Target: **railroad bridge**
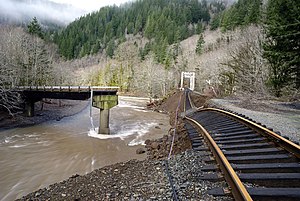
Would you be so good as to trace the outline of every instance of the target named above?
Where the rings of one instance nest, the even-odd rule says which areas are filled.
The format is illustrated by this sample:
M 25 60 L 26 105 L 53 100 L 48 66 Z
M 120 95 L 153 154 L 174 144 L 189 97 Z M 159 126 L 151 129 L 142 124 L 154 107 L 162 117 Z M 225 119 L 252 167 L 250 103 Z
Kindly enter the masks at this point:
M 118 87 L 109 87 L 87 86 L 34 86 L 36 87 L 28 86 L 24 86 L 20 87 L 16 87 L 13 91 L 17 92 L 21 94 L 25 102 L 24 111 L 26 115 L 30 117 L 34 116 L 34 103 L 40 101 L 44 98 L 55 99 L 83 100 L 91 99 L 92 106 L 100 109 L 100 124 L 98 133 L 105 134 L 109 134 L 109 110 L 118 104 L 118 98 L 117 94 L 118 90 Z

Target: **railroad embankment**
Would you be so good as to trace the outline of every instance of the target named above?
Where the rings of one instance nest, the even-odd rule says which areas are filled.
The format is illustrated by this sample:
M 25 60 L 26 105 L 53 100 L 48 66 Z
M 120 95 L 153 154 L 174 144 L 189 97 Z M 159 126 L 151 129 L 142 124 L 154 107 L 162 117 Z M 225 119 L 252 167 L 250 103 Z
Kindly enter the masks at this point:
M 300 143 L 300 102 L 285 102 L 266 100 L 255 100 L 233 99 L 211 99 L 208 103 L 208 107 L 214 107 L 228 109 L 235 112 L 245 115 L 259 123 L 266 125 L 268 128 L 272 128 L 275 132 L 279 133 L 292 141 Z
M 223 187 L 225 182 L 212 182 L 200 179 L 207 173 L 200 171 L 205 165 L 205 160 L 209 160 L 202 151 L 193 151 L 185 129 L 180 118 L 177 120 L 176 115 L 180 116 L 184 108 L 183 104 L 184 100 L 180 101 L 183 92 L 177 91 L 172 94 L 166 99 L 162 101 L 156 101 L 148 105 L 150 109 L 169 114 L 172 128 L 162 139 L 150 140 L 145 141 L 148 158 L 147 160 L 139 161 L 133 160 L 104 167 L 96 170 L 86 175 L 75 175 L 64 181 L 39 190 L 24 197 L 20 200 L 45 200 L 49 199 L 54 200 L 173 200 L 173 192 L 172 185 L 176 190 L 178 200 L 233 200 L 229 197 L 213 197 L 207 194 L 208 190 L 217 187 Z M 243 100 L 234 100 L 212 99 L 212 95 L 203 95 L 195 93 L 191 97 L 196 107 L 216 107 L 229 109 L 236 112 L 241 113 L 282 133 L 289 134 L 291 139 L 298 140 L 300 111 L 298 103 L 258 102 L 246 102 Z M 171 159 L 167 160 L 172 143 Z
M 175 123 L 176 119 L 176 112 L 179 116 L 183 110 L 183 104 L 184 100 L 180 101 L 180 97 L 182 96 L 182 92 L 176 92 L 163 101 L 153 103 L 151 109 L 170 114 L 170 123 L 173 128 L 163 138 L 155 140 L 148 140 L 145 142 L 148 156 L 148 160 L 140 161 L 133 160 L 123 163 L 119 163 L 96 170 L 86 175 L 75 175 L 64 181 L 52 185 L 46 188 L 41 189 L 22 198 L 19 200 L 35 200 L 33 199 L 45 200 L 49 199 L 54 200 L 172 200 L 173 192 L 170 183 L 170 178 L 176 189 L 180 189 L 178 196 L 179 200 L 187 199 L 202 200 L 215 200 L 205 192 L 209 189 L 216 186 L 221 186 L 224 184 L 194 179 L 201 176 L 205 173 L 200 170 L 204 163 L 198 159 L 202 157 L 201 153 L 190 150 L 191 146 L 187 136 L 186 132 L 180 119 Z M 170 160 L 166 164 L 166 159 L 169 153 L 174 135 L 174 146 L 173 144 Z M 205 102 L 205 100 L 198 100 L 200 102 Z M 175 124 L 177 128 L 174 133 Z M 224 198 L 219 199 L 224 201 Z M 198 98 L 203 99 L 203 97 Z

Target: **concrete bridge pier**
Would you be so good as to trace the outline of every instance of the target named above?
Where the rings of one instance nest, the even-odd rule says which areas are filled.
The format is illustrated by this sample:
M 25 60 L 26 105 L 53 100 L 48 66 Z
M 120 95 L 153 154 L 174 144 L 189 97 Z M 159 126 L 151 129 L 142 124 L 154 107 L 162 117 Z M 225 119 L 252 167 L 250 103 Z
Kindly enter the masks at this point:
M 100 118 L 98 134 L 110 134 L 109 123 L 109 109 L 100 109 Z
M 100 109 L 100 123 L 98 133 L 101 134 L 110 134 L 109 123 L 109 113 L 110 113 L 109 109 L 110 109 L 118 104 L 118 96 L 116 95 L 95 95 L 94 97 L 93 95 L 92 106 Z

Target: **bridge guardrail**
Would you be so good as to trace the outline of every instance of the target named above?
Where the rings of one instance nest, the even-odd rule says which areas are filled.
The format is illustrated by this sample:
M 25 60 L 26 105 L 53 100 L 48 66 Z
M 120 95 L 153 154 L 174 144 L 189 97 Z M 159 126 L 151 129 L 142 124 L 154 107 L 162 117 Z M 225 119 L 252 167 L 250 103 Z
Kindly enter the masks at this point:
M 14 88 L 16 92 L 17 91 L 22 91 L 26 90 L 33 91 L 53 91 L 70 92 L 90 92 L 91 90 L 96 91 L 118 91 L 119 87 L 95 86 L 18 86 Z

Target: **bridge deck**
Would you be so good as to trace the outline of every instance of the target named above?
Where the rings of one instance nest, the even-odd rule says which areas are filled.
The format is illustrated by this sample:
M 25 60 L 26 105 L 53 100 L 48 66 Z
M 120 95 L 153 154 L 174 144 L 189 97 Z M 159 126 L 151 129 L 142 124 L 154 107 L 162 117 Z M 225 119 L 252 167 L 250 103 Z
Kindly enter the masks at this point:
M 25 100 L 30 100 L 34 102 L 40 101 L 42 98 L 61 99 L 82 100 L 90 99 L 91 93 L 92 90 L 94 96 L 105 95 L 117 95 L 118 89 L 118 87 L 109 87 L 89 86 L 20 86 L 13 89 L 13 91 L 21 93 L 24 97 Z

